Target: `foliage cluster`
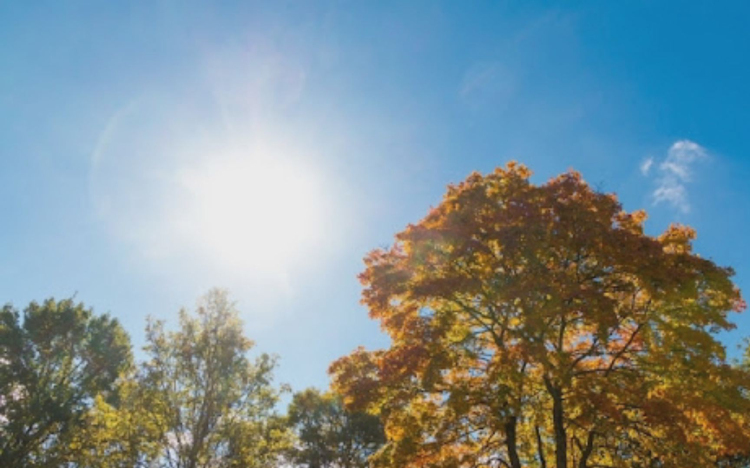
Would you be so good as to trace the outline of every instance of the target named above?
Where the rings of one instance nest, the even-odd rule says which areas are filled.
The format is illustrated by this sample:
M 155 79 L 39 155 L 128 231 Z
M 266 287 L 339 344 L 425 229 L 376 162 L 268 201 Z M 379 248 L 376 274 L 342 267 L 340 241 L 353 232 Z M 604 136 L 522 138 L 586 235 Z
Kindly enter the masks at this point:
M 475 173 L 460 185 L 450 186 L 442 202 L 422 220 L 398 234 L 392 248 L 375 250 L 365 258 L 363 302 L 391 339 L 390 349 L 373 351 L 358 350 L 331 365 L 335 388 L 351 407 L 378 413 L 384 421 L 388 442 L 372 459 L 378 466 L 397 467 L 680 467 L 707 467 L 746 455 L 750 444 L 750 374 L 742 367 L 729 363 L 717 333 L 733 328 L 727 314 L 746 308 L 739 291 L 731 281 L 732 272 L 692 252 L 693 229 L 675 225 L 656 238 L 644 233 L 645 212 L 624 212 L 615 196 L 594 191 L 573 171 L 539 185 L 532 185 L 528 168 L 512 163 L 485 176 Z
M 213 290 L 200 300 L 196 312 L 180 311 L 178 329 L 170 332 L 161 321 L 149 321 L 146 331 L 146 360 L 136 367 L 133 362 L 129 338 L 114 318 L 94 315 L 91 310 L 70 300 L 32 303 L 22 313 L 7 305 L 0 314 L 0 467 L 102 467 L 109 468 L 160 467 L 178 468 L 221 467 L 263 468 L 286 465 L 289 459 L 311 468 L 361 466 L 383 436 L 377 418 L 347 412 L 332 394 L 321 395 L 312 390 L 295 395 L 290 419 L 277 414 L 276 410 L 283 388 L 272 385 L 276 359 L 264 353 L 252 360 L 248 355 L 254 344 L 245 337 L 238 313 L 224 291 Z

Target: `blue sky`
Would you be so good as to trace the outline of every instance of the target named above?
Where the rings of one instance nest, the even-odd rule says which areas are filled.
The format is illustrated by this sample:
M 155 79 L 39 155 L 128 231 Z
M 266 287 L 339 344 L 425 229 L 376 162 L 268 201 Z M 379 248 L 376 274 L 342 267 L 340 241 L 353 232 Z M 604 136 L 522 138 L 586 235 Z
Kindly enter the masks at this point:
M 736 284 L 750 292 L 750 256 L 746 241 L 750 220 L 750 92 L 750 34 L 745 27 L 750 8 L 746 2 L 566 2 L 563 8 L 543 2 L 177 2 L 4 2 L 0 9 L 0 300 L 21 306 L 31 300 L 74 295 L 96 309 L 119 317 L 139 347 L 148 314 L 174 322 L 178 311 L 214 285 L 231 289 L 258 349 L 281 355 L 278 379 L 297 387 L 326 385 L 328 363 L 359 345 L 382 347 L 387 341 L 359 304 L 361 259 L 368 250 L 390 244 L 393 235 L 439 201 L 446 185 L 516 158 L 532 168 L 537 183 L 572 167 L 600 189 L 618 194 L 626 209 L 647 209 L 649 232 L 656 234 L 672 222 L 688 223 L 698 229 L 697 252 L 737 271 Z M 750 317 L 735 316 L 739 330 L 723 337 L 731 350 L 750 332 Z

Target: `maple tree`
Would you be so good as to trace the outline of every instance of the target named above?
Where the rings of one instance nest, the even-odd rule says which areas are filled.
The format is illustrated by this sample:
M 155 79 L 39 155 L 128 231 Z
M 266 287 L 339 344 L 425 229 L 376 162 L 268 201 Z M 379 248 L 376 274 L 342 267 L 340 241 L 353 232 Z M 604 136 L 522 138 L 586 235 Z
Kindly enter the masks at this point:
M 565 173 L 538 186 L 530 182 L 530 171 L 522 165 L 511 163 L 485 176 L 475 173 L 462 183 L 450 186 L 441 203 L 419 222 L 398 233 L 393 247 L 372 251 L 365 259 L 362 301 L 392 339 L 389 349 L 372 351 L 360 349 L 330 365 L 334 390 L 344 395 L 347 406 L 381 415 L 389 442 L 371 459 L 377 466 L 410 467 L 705 467 L 743 452 L 750 444 L 750 377 L 746 369 L 730 365 L 716 333 L 733 328 L 727 314 L 746 308 L 738 289 L 730 279 L 734 272 L 692 252 L 695 231 L 676 224 L 657 237 L 644 234 L 644 211 L 625 212 L 615 196 L 594 191 L 576 172 Z

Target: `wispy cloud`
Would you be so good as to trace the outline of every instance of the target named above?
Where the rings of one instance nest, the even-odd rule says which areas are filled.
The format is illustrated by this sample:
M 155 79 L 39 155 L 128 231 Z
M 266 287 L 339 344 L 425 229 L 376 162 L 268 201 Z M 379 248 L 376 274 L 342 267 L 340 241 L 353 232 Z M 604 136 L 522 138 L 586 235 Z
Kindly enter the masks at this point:
M 506 105 L 516 90 L 516 79 L 510 71 L 497 62 L 479 62 L 470 67 L 465 73 L 459 87 L 458 94 L 463 103 L 475 108 L 485 105 Z
M 705 148 L 690 140 L 680 140 L 671 145 L 664 160 L 658 165 L 656 180 L 657 185 L 652 194 L 654 204 L 666 203 L 676 209 L 687 214 L 691 209 L 687 187 L 693 179 L 693 167 L 696 162 L 707 159 L 708 154 Z M 653 158 L 649 158 L 641 163 L 640 168 L 642 174 L 648 176 L 655 162 Z
M 645 176 L 648 176 L 654 161 L 652 157 L 649 157 L 641 163 L 640 168 L 641 173 Z

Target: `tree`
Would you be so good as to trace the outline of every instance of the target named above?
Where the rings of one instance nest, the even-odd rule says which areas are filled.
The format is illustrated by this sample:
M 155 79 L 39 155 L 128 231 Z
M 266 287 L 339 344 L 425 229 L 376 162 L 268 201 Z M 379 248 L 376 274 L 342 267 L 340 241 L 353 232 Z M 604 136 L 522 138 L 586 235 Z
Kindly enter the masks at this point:
M 743 451 L 729 454 L 721 459 L 717 465 L 720 468 L 750 468 L 750 445 Z M 746 372 L 750 372 L 750 340 L 746 340 L 746 347 L 744 351 L 743 359 L 737 364 Z
M 746 307 L 731 279 L 733 273 L 692 252 L 693 229 L 675 225 L 656 238 L 643 233 L 644 211 L 624 212 L 614 195 L 595 192 L 573 171 L 539 185 L 532 185 L 528 168 L 512 163 L 485 176 L 475 173 L 457 186 L 450 186 L 441 203 L 422 220 L 398 234 L 392 248 L 372 251 L 365 259 L 363 302 L 391 339 L 390 349 L 369 352 L 361 349 L 331 365 L 335 388 L 351 407 L 379 412 L 385 423 L 388 442 L 374 458 L 380 466 L 442 467 L 495 466 L 512 467 L 705 467 L 750 447 L 750 408 L 748 371 L 729 365 L 715 333 L 733 328 L 727 314 Z
M 147 332 L 149 360 L 143 366 L 141 380 L 142 391 L 148 396 L 153 415 L 164 428 L 157 456 L 160 464 L 176 468 L 221 467 L 241 467 L 256 468 L 274 466 L 281 452 L 287 448 L 291 438 L 288 430 L 274 411 L 280 392 L 272 386 L 272 373 L 276 361 L 265 353 L 252 361 L 247 354 L 254 344 L 244 336 L 238 312 L 223 290 L 212 290 L 200 300 L 194 317 L 184 310 L 180 311 L 180 329 L 173 332 L 165 331 L 163 322 L 150 322 Z
M 116 384 L 120 376 L 131 367 L 132 361 L 129 338 L 117 321 L 106 315 L 96 316 L 81 303 L 76 304 L 72 299 L 57 301 L 50 299 L 40 304 L 33 302 L 21 314 L 12 305 L 6 305 L 0 313 L 0 466 L 60 466 L 70 455 L 67 443 L 82 426 L 86 414 L 95 398 L 114 403 L 117 395 Z
M 288 410 L 288 418 L 297 435 L 298 443 L 289 454 L 292 461 L 308 468 L 363 468 L 368 466 L 368 458 L 385 442 L 382 426 L 378 417 L 362 412 L 350 412 L 344 408 L 340 396 L 330 392 L 322 394 L 313 388 L 295 394 Z
M 153 411 L 159 406 L 154 394 L 147 388 L 141 386 L 137 375 L 130 375 L 120 384 L 117 405 L 112 405 L 99 396 L 95 399 L 92 407 L 86 415 L 82 427 L 72 436 L 70 444 L 72 455 L 69 459 L 70 465 L 79 468 L 146 468 L 158 466 L 163 437 L 167 430 L 166 422 L 159 411 Z

